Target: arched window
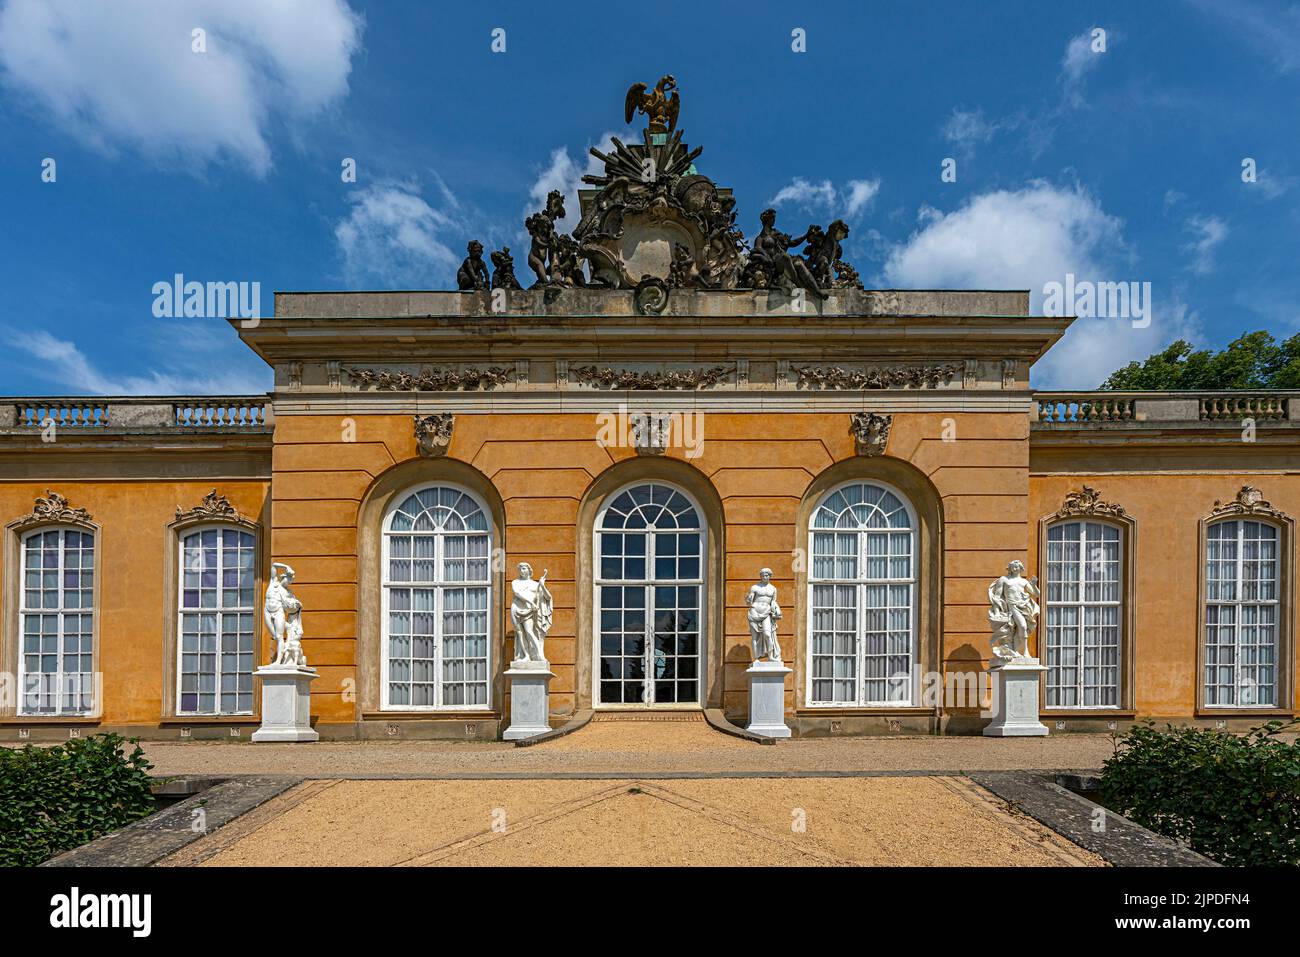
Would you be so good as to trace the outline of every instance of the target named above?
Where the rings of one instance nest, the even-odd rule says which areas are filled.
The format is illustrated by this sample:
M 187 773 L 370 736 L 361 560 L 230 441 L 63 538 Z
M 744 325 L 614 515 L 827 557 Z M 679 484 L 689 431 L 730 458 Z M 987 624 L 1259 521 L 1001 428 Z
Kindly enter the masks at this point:
M 1277 703 L 1279 644 L 1280 551 L 1278 527 L 1266 521 L 1235 519 L 1212 522 L 1206 528 L 1205 583 L 1204 702 L 1207 707 L 1275 707 Z
M 814 705 L 863 706 L 906 706 L 913 703 L 913 674 L 917 657 L 916 626 L 917 610 L 916 515 L 899 492 L 876 482 L 854 482 L 834 488 L 821 499 L 810 518 L 809 627 L 809 702 Z
M 614 493 L 596 516 L 597 659 L 596 704 L 692 704 L 701 701 L 702 645 L 701 625 L 704 583 L 704 531 L 697 507 L 681 490 L 663 483 L 647 482 Z
M 44 527 L 21 536 L 22 582 L 19 616 L 21 651 L 19 658 L 19 715 L 83 715 L 94 711 L 94 630 L 95 598 L 94 563 L 95 535 L 89 530 L 77 527 Z
M 255 535 L 242 527 L 216 524 L 180 531 L 178 617 L 178 655 L 176 675 L 177 714 L 187 715 L 251 714 L 253 710 L 253 677 L 256 641 L 261 625 L 255 620 L 257 545 Z
M 382 707 L 389 710 L 482 709 L 490 706 L 489 636 L 491 527 L 485 507 L 468 492 L 453 486 L 441 484 L 420 488 L 395 500 L 384 519 L 382 559 L 383 575 L 383 660 Z
M 1048 526 L 1046 580 L 1044 591 L 1045 619 L 1043 652 L 1047 668 L 1045 705 L 1049 708 L 1119 708 L 1121 701 L 1120 680 L 1124 613 L 1122 584 L 1121 529 L 1104 521 L 1061 521 Z

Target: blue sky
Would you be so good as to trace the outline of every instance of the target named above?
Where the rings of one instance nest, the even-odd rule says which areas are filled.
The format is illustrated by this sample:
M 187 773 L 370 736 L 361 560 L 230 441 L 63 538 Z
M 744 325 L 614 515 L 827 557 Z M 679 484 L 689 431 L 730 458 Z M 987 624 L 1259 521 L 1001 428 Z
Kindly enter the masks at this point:
M 1294 239 L 1300 220 L 1300 5 L 1260 0 L 1157 0 L 1113 3 L 957 2 L 551 4 L 332 0 L 79 0 L 0 0 L 0 394 L 188 393 L 265 391 L 271 375 L 220 319 L 155 318 L 153 285 L 178 273 L 197 281 L 260 282 L 266 314 L 273 290 L 451 287 L 468 238 L 513 246 L 523 279 L 524 218 L 549 188 L 575 189 L 591 145 L 626 134 L 621 108 L 627 86 L 672 72 L 680 83 L 685 140 L 705 148 L 697 167 L 734 192 L 747 235 L 770 203 L 789 232 L 844 217 L 852 229 L 844 250 L 870 287 L 1031 288 L 1066 278 L 1151 283 L 1152 323 L 1082 319 L 1034 372 L 1039 388 L 1092 388 L 1113 368 L 1182 336 L 1215 347 L 1258 327 L 1286 337 L 1300 331 L 1300 280 Z M 343 158 L 356 159 L 357 182 L 341 181 Z M 940 181 L 944 158 L 956 159 L 956 182 Z M 491 51 L 493 28 L 505 29 L 506 52 Z M 792 51 L 792 30 L 806 31 L 806 53 Z M 1242 182 L 1243 159 L 1255 160 L 1256 182 Z M 205 29 L 206 52 L 194 52 L 193 28 Z M 45 159 L 56 161 L 54 182 L 41 181 Z M 1105 30 L 1105 52 L 1093 52 L 1095 28 Z

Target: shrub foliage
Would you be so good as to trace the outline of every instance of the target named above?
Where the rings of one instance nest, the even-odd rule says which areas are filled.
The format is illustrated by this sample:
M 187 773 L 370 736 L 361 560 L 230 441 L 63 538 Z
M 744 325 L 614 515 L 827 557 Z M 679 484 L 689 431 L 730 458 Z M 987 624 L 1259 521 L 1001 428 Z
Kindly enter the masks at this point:
M 1179 841 L 1215 861 L 1228 866 L 1300 865 L 1300 743 L 1286 743 L 1277 733 L 1290 726 L 1275 720 L 1242 735 L 1201 728 L 1167 726 L 1161 730 L 1151 721 L 1134 727 L 1116 739 L 1116 753 L 1102 766 L 1102 799 L 1110 809 L 1156 832 Z
M 79 846 L 150 813 L 155 809 L 147 771 L 152 767 L 134 738 L 129 742 L 117 734 L 101 734 L 46 748 L 28 745 L 21 749 L 0 748 L 0 866 L 34 866 L 61 852 Z M 129 755 L 125 749 L 127 744 L 135 746 Z

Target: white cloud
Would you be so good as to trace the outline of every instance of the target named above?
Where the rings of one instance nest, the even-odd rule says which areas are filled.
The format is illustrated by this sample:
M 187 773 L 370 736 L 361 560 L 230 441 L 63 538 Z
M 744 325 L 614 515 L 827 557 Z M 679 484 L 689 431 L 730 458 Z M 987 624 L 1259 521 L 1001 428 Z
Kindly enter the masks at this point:
M 968 111 L 954 108 L 944 124 L 942 131 L 944 138 L 955 145 L 962 155 L 969 157 L 974 153 L 976 148 L 988 142 L 1003 128 L 1013 126 L 1014 121 L 1002 121 L 990 122 L 985 118 L 982 108 Z
M 1181 248 L 1192 256 L 1191 269 L 1198 274 L 1207 274 L 1213 271 L 1215 250 L 1227 237 L 1229 229 L 1224 220 L 1216 216 L 1206 216 L 1194 215 L 1186 222 L 1186 230 L 1194 236 L 1193 240 Z
M 1300 69 L 1300 5 L 1265 5 L 1247 0 L 1236 0 L 1229 4 L 1214 0 L 1189 0 L 1193 5 L 1209 16 L 1217 18 L 1245 40 L 1250 45 L 1270 59 L 1279 73 L 1287 74 Z
M 795 177 L 792 181 L 777 192 L 766 204 L 773 207 L 792 206 L 814 211 L 822 211 L 829 215 L 840 214 L 850 217 L 854 216 L 869 205 L 879 191 L 881 183 L 879 179 L 870 180 L 862 179 L 849 180 L 838 190 L 828 178 L 816 183 L 800 177 Z
M 1079 280 L 1140 282 L 1145 278 L 1127 271 L 1122 221 L 1104 211 L 1096 199 L 1081 187 L 1059 188 L 1038 180 L 1017 191 L 1002 190 L 975 196 L 959 209 L 946 214 L 928 207 L 920 211 L 921 228 L 891 250 L 882 273 L 886 283 L 898 288 L 1030 289 L 1032 313 L 1041 311 L 1044 284 L 1063 281 L 1070 272 Z M 1180 302 L 1164 303 L 1159 287 L 1152 291 L 1151 323 L 1142 329 L 1123 319 L 1079 319 L 1034 369 L 1035 385 L 1047 388 L 1095 388 L 1111 372 L 1133 359 L 1142 359 L 1176 337 L 1195 338 L 1197 322 Z
M 273 119 L 290 122 L 319 112 L 346 95 L 352 58 L 359 48 L 364 21 L 342 0 L 222 0 L 134 0 L 122 3 L 79 2 L 75 0 L 8 0 L 0 10 L 0 76 L 14 95 L 32 104 L 89 145 L 110 152 L 124 146 L 161 165 L 204 164 L 233 158 L 263 176 L 273 165 L 267 131 Z M 192 29 L 206 30 L 206 52 L 192 51 Z
M 560 232 L 570 232 L 581 219 L 578 192 L 579 188 L 589 188 L 581 181 L 584 174 L 602 175 L 604 170 L 604 163 L 587 152 L 585 161 L 580 157 L 575 160 L 566 147 L 557 147 L 552 152 L 548 165 L 542 169 L 529 190 L 530 204 L 523 214 L 524 217 L 544 209 L 548 192 L 558 189 L 564 196 L 566 216 L 556 222 Z M 617 137 L 626 144 L 630 142 L 632 133 L 625 131 L 607 131 L 596 141 L 589 144 L 607 155 L 613 151 L 612 138 Z
M 1061 79 L 1066 99 L 1075 107 L 1083 104 L 1083 89 L 1085 77 L 1099 65 L 1101 59 L 1107 53 L 1093 50 L 1094 42 L 1091 29 L 1071 38 L 1067 44 L 1061 63 Z M 1106 50 L 1108 50 L 1112 37 L 1109 31 L 1106 35 Z
M 464 254 L 455 252 L 468 240 L 461 219 L 431 206 L 412 183 L 384 182 L 350 193 L 352 206 L 348 217 L 335 225 L 335 239 L 343 261 L 345 276 L 350 283 L 360 284 L 377 282 L 390 288 L 449 288 Z M 440 189 L 447 204 L 455 210 L 455 198 L 441 182 Z
M 115 376 L 98 369 L 74 342 L 59 338 L 43 330 L 22 330 L 0 327 L 0 331 L 9 345 L 31 358 L 22 362 L 24 370 L 58 386 L 60 391 L 73 395 L 240 395 L 266 392 L 270 385 L 270 370 L 262 370 L 261 374 L 233 369 L 212 373 L 222 364 L 214 361 L 214 352 L 234 341 L 233 336 L 206 335 L 193 328 L 184 335 L 170 338 L 167 356 L 168 367 L 141 375 Z

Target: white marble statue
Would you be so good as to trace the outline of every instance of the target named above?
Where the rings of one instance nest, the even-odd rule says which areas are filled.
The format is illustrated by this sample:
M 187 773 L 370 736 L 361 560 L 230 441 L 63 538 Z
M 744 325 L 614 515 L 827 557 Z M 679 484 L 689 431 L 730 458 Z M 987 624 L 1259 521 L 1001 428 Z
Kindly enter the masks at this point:
M 264 620 L 268 630 L 276 642 L 276 652 L 273 665 L 297 666 L 306 668 L 307 664 L 301 643 L 303 634 L 301 622 L 302 605 L 289 587 L 294 579 L 294 571 L 288 564 L 276 562 L 272 564 L 272 575 L 266 590 L 264 604 Z
M 764 567 L 760 572 L 760 581 L 751 586 L 745 600 L 748 607 L 748 622 L 751 633 L 753 661 L 770 661 L 780 665 L 782 658 L 777 636 L 777 621 L 783 617 L 777 599 L 777 588 L 771 584 L 772 570 Z
M 999 659 L 1010 660 L 1029 658 L 1028 639 L 1036 626 L 1041 607 L 1035 599 L 1040 595 L 1036 577 L 1027 580 L 1023 576 L 1025 565 L 1017 560 L 1007 565 L 1007 573 L 991 584 L 988 591 L 990 606 L 988 618 L 993 630 L 991 645 L 994 656 Z
M 526 663 L 546 663 L 544 641 L 552 625 L 553 613 L 553 599 L 545 585 L 547 574 L 545 569 L 540 579 L 533 581 L 531 565 L 522 561 L 518 566 L 518 576 L 512 583 L 511 620 L 515 630 L 515 649 L 514 668 Z

